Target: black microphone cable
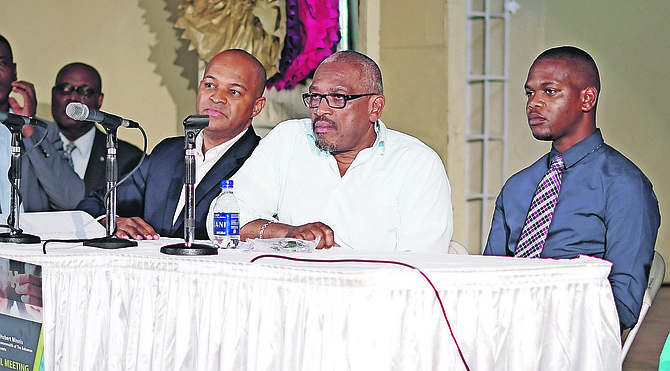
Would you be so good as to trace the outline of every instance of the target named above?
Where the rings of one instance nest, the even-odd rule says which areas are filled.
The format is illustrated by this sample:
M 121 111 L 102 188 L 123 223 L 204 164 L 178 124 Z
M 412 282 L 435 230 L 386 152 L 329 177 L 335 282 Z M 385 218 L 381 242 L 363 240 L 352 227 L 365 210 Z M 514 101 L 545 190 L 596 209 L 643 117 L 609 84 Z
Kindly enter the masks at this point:
M 45 139 L 48 134 L 46 123 L 45 123 L 40 120 L 35 118 L 31 118 L 31 122 L 41 123 L 41 125 L 32 125 L 45 128 L 44 133 L 40 138 L 37 143 L 27 150 L 25 152 L 21 153 L 19 157 L 22 159 L 26 156 L 32 151 L 36 148 L 40 146 Z M 7 174 L 7 178 L 11 187 L 15 190 L 18 197 L 18 204 L 20 205 L 22 201 L 22 195 L 19 188 L 15 185 L 11 178 L 11 174 L 12 170 L 10 165 Z M 21 228 L 15 228 L 9 224 L 0 224 L 0 228 L 6 228 L 10 229 L 13 233 L 21 233 L 23 232 Z M 8 212 L 8 218 L 11 218 L 11 213 Z M 23 142 L 21 142 L 19 146 L 23 147 Z
M 139 129 L 142 134 L 143 138 L 143 147 L 142 154 L 140 160 L 136 166 L 110 189 L 106 191 L 105 195 L 103 198 L 103 204 L 106 205 L 109 198 L 111 194 L 111 191 L 115 189 L 121 184 L 131 177 L 136 171 L 138 171 L 143 162 L 145 161 L 148 141 L 147 136 L 145 131 L 142 127 L 138 125 L 136 129 Z M 42 246 L 43 254 L 47 254 L 46 245 L 49 243 L 54 242 L 71 243 L 86 242 L 100 239 L 105 238 L 109 238 L 114 236 L 118 230 L 118 225 L 115 225 L 115 227 L 111 234 L 101 238 L 88 239 L 49 239 L 44 241 Z

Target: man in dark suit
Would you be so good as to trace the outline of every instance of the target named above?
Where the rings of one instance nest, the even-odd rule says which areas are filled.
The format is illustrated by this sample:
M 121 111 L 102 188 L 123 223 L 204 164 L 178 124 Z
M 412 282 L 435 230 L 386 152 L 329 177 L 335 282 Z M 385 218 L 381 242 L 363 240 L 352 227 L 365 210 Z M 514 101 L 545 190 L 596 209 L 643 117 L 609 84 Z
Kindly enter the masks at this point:
M 261 63 L 246 51 L 234 49 L 219 53 L 208 64 L 198 89 L 196 108 L 198 114 L 209 115 L 209 125 L 196 137 L 196 156 L 195 205 L 196 239 L 208 239 L 205 223 L 210 203 L 220 192 L 220 180 L 229 178 L 242 166 L 260 140 L 251 126 L 252 119 L 260 113 L 266 103 L 263 94 L 266 82 L 266 73 Z M 184 221 L 184 137 L 167 138 L 156 146 L 137 172 L 117 189 L 117 236 L 122 238 L 157 239 L 161 236 L 170 237 L 183 237 Z M 104 191 L 100 190 L 84 198 L 77 207 L 95 217 L 105 215 Z
M 91 66 L 83 63 L 76 62 L 66 65 L 58 72 L 55 85 L 52 89 L 52 115 L 58 127 L 65 152 L 71 159 L 76 173 L 85 181 L 85 194 L 106 187 L 106 167 L 105 160 L 107 152 L 106 143 L 106 134 L 95 128 L 95 123 L 90 121 L 79 121 L 71 119 L 66 113 L 66 106 L 72 102 L 80 102 L 94 109 L 100 109 L 104 96 L 101 85 L 101 78 L 97 70 Z M 118 163 L 118 172 L 120 176 L 128 173 L 137 165 L 143 152 L 133 145 L 118 139 L 117 159 Z

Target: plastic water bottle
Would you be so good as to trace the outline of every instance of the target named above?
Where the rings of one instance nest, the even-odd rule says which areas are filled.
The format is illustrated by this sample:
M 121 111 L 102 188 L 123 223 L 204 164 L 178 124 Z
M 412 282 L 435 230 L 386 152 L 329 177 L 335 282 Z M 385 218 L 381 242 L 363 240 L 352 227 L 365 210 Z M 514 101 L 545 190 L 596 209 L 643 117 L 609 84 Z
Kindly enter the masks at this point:
M 213 226 L 212 241 L 215 247 L 224 249 L 229 248 L 237 248 L 239 241 L 239 205 L 233 193 L 233 180 L 221 180 L 221 192 L 214 201 L 213 214 Z

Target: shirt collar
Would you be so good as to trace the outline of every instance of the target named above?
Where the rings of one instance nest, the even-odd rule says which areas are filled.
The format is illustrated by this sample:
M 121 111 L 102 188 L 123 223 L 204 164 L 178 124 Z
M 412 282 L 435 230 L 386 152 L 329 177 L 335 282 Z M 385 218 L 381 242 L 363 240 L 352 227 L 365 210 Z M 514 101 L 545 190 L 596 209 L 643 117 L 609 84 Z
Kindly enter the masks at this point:
M 379 148 L 380 154 L 384 154 L 385 150 L 385 143 L 387 130 L 388 130 L 384 123 L 380 120 L 377 120 L 374 124 L 374 129 L 377 135 L 375 141 L 372 146 L 372 149 Z M 322 155 L 330 155 L 330 152 L 319 149 L 315 146 L 316 139 L 314 135 L 312 125 L 310 120 L 310 125 L 305 126 L 305 133 L 310 139 L 310 141 L 314 146 L 316 152 Z
M 241 138 L 249 129 L 247 128 L 231 139 L 214 147 L 209 149 L 206 154 L 202 152 L 203 143 L 204 139 L 203 131 L 200 131 L 195 141 L 195 155 L 203 161 L 204 161 L 206 155 L 208 159 L 212 158 L 217 160 Z
M 86 153 L 90 154 L 93 144 L 95 137 L 95 125 L 90 130 L 83 135 L 76 139 L 73 143 L 76 147 L 80 151 L 85 154 Z M 64 145 L 71 142 L 63 135 L 63 133 L 59 131 L 60 138 Z
M 596 151 L 604 142 L 600 129 L 596 129 L 594 133 L 571 147 L 562 154 L 565 166 L 567 168 L 571 167 L 591 153 Z M 560 154 L 553 147 L 549 155 L 549 164 L 553 158 Z
M 387 132 L 387 128 L 380 119 L 374 125 L 375 132 L 377 133 L 377 137 L 374 144 L 373 143 L 373 148 L 379 148 L 381 154 L 383 155 L 385 152 L 385 144 Z

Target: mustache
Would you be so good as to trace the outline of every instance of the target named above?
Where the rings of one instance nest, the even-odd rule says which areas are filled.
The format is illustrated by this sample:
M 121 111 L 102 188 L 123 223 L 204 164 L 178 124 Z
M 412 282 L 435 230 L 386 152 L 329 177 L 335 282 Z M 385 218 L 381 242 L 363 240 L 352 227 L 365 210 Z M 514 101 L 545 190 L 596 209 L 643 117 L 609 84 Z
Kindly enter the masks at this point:
M 313 129 L 315 128 L 317 123 L 321 122 L 325 122 L 326 123 L 330 126 L 337 128 L 337 124 L 333 121 L 327 117 L 323 116 L 317 116 L 317 117 L 313 119 Z

